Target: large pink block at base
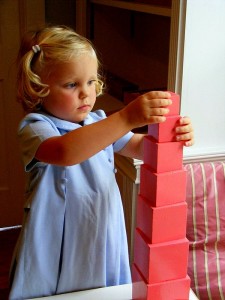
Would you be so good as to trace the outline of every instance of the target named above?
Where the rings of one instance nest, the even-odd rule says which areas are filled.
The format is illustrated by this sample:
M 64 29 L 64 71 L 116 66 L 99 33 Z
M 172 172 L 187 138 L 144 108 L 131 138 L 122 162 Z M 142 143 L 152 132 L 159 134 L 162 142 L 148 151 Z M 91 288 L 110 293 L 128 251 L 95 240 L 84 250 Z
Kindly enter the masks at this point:
M 132 270 L 132 299 L 135 300 L 175 300 L 182 299 L 187 300 L 189 299 L 190 283 L 190 278 L 187 276 L 183 278 L 174 280 L 166 281 L 161 282 L 156 284 L 147 284 L 143 277 L 143 276 L 137 266 L 133 263 Z M 162 270 L 163 272 L 163 267 Z
M 153 244 L 149 244 L 147 240 L 138 228 L 135 232 L 134 251 L 134 263 L 137 265 L 144 277 L 146 282 L 150 284 L 157 283 L 164 281 L 178 279 L 186 277 L 187 271 L 188 257 L 189 243 L 187 239 L 183 239 L 162 243 Z
M 137 210 L 136 225 L 145 235 L 149 243 L 153 244 L 157 243 L 168 242 L 168 241 L 182 239 L 186 237 L 187 206 L 186 202 L 184 202 L 177 204 L 160 207 L 152 207 L 146 199 L 139 195 L 137 203 Z
M 165 122 L 152 124 L 148 125 L 148 135 L 154 138 L 156 142 L 175 142 L 176 140 L 176 134 L 175 129 L 178 125 L 181 117 L 177 115 L 175 116 L 167 116 Z
M 145 136 L 144 139 L 144 163 L 150 166 L 154 172 L 159 173 L 167 172 L 170 171 L 179 170 L 183 168 L 183 146 L 181 142 L 172 142 L 158 143 L 153 140 L 149 136 Z
M 154 173 L 146 164 L 142 164 L 140 172 L 140 194 L 146 198 L 149 202 L 151 206 L 158 207 L 177 203 L 184 202 L 186 198 L 186 185 L 187 177 L 186 172 L 184 169 L 176 171 L 167 172 L 161 173 Z

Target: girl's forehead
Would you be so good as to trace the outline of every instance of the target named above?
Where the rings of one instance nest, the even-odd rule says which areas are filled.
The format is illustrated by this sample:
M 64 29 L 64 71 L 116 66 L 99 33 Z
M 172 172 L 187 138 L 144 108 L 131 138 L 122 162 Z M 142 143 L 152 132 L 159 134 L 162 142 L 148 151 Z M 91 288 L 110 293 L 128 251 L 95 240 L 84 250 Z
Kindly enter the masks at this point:
M 95 67 L 98 68 L 98 61 L 96 57 L 97 56 L 91 55 L 89 53 L 87 54 L 75 55 L 69 56 L 71 57 L 66 60 L 57 62 L 53 65 L 60 67 L 65 67 L 63 66 L 71 67 L 75 67 L 79 68 L 80 67 L 84 68 L 86 67 L 91 68 Z
M 78 63 L 82 61 L 82 62 L 87 61 L 93 61 L 97 63 L 97 58 L 94 52 L 85 52 L 87 53 L 83 53 L 79 54 L 75 53 L 74 54 L 73 56 L 72 54 L 69 60 L 69 62 L 76 63 L 76 62 Z
M 97 76 L 98 66 L 96 57 L 88 55 L 89 56 L 81 55 L 83 56 L 73 57 L 69 60 L 64 62 L 60 62 L 53 64 L 51 68 L 47 71 L 50 77 L 59 78 L 67 78 L 78 77 L 82 75 L 89 76 Z
M 94 70 L 98 68 L 98 62 L 96 57 L 92 55 L 79 55 L 81 56 L 72 57 L 69 62 L 65 62 L 64 66 L 68 67 L 71 69 L 76 69 L 80 70 L 85 69 L 94 69 Z

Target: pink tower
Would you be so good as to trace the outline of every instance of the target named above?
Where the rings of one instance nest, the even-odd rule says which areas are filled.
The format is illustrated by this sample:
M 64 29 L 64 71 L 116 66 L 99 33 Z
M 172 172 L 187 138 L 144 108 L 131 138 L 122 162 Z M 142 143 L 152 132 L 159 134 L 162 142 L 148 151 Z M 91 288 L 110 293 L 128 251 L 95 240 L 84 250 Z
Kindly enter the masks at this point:
M 137 207 L 136 226 L 134 244 L 134 262 L 132 266 L 132 299 L 141 300 L 189 300 L 190 280 L 187 274 L 187 269 L 189 245 L 186 235 L 187 205 L 185 201 L 186 197 L 186 172 L 183 168 L 183 143 L 175 141 L 175 128 L 180 117 L 179 113 L 180 109 L 180 96 L 171 92 L 173 104 L 169 107 L 170 111 L 165 122 L 148 126 L 148 134 L 145 138 L 144 145 L 144 162 L 141 169 L 140 191 L 137 201 Z

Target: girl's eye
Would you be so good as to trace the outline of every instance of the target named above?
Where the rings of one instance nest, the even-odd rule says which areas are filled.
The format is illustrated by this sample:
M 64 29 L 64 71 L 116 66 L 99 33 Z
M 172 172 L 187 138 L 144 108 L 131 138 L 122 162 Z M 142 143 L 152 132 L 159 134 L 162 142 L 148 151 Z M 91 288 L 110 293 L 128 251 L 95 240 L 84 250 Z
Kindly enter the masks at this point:
M 70 89 L 73 88 L 74 88 L 78 85 L 75 83 L 69 83 L 65 85 L 66 88 Z
M 94 79 L 89 81 L 88 80 L 88 85 L 91 85 L 96 83 L 96 80 Z

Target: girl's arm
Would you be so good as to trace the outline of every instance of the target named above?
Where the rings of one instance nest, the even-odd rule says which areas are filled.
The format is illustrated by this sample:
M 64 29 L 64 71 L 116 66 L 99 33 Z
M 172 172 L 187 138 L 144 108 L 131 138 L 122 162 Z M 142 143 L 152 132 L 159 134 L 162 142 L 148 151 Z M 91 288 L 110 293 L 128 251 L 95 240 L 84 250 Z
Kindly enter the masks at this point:
M 50 138 L 42 142 L 37 151 L 35 157 L 37 160 L 48 163 L 65 166 L 73 165 L 81 162 L 89 158 L 117 140 L 134 128 L 141 127 L 147 124 L 156 123 L 165 121 L 165 115 L 170 111 L 166 107 L 172 103 L 170 99 L 170 93 L 166 92 L 149 92 L 149 93 L 142 95 L 118 112 L 111 115 L 107 118 L 95 123 L 79 128 L 64 135 Z M 125 153 L 130 150 L 128 146 L 126 151 L 124 148 Z M 129 146 L 132 148 L 133 141 Z
M 135 134 L 122 150 L 121 149 L 118 153 L 124 156 L 135 158 L 143 160 L 143 146 L 144 134 Z M 176 140 L 179 141 L 183 141 L 184 145 L 188 147 L 193 145 L 194 143 L 194 137 L 193 130 L 190 118 L 188 117 L 184 117 L 180 119 L 180 123 L 178 127 L 176 127 Z

